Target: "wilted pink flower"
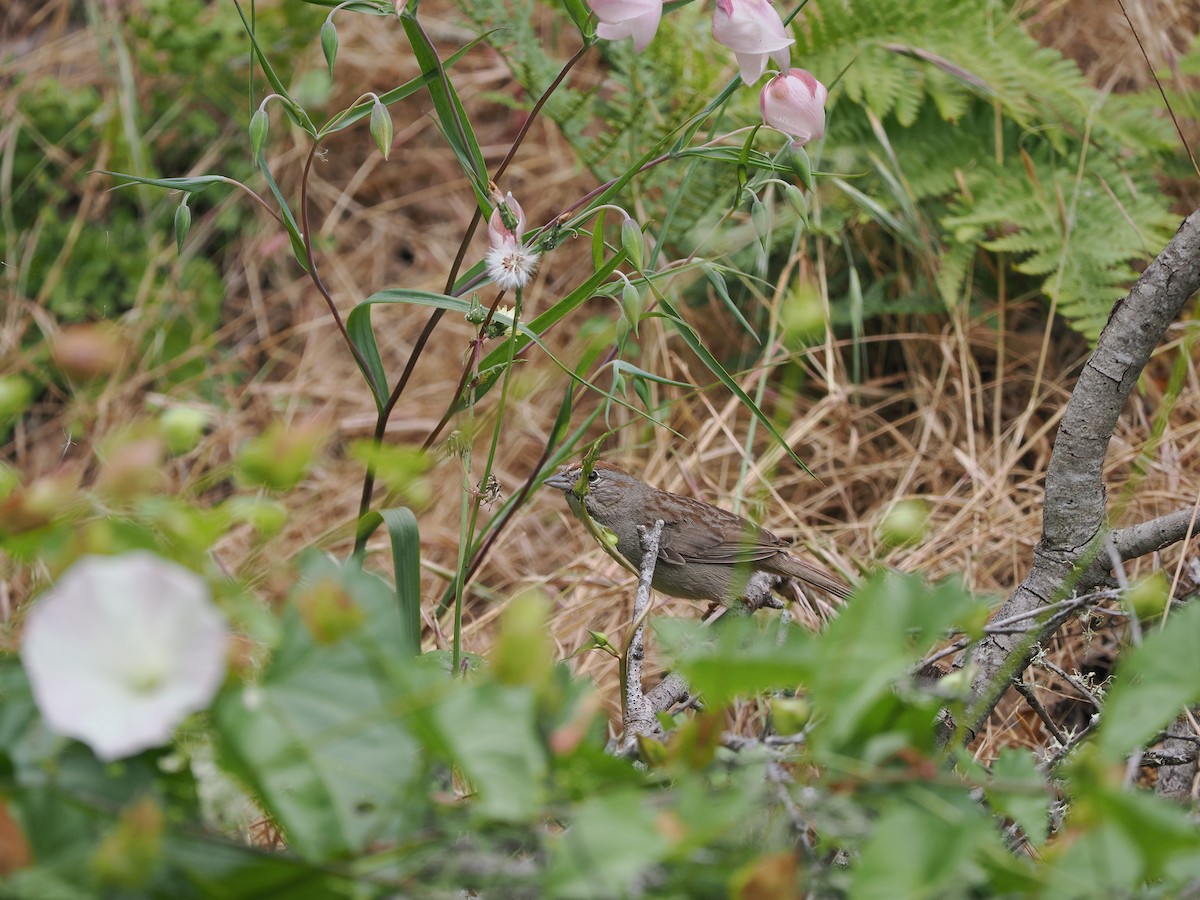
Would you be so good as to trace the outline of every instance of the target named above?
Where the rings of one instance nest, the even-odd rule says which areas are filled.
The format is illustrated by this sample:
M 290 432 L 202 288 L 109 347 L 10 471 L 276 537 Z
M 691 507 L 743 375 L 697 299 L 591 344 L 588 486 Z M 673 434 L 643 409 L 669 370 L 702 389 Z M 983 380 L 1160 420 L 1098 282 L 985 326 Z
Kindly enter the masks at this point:
M 87 556 L 77 561 L 29 611 L 22 638 L 21 655 L 39 711 L 52 732 L 82 740 L 104 761 L 122 758 L 165 743 L 186 716 L 207 707 L 224 679 L 229 636 L 224 620 L 212 601 L 205 581 L 191 571 L 141 550 L 116 557 Z
M 598 17 L 597 36 L 606 40 L 618 40 L 628 37 L 632 37 L 635 53 L 643 50 L 654 37 L 662 15 L 663 0 L 588 0 L 589 5 Z
M 769 80 L 759 97 L 764 124 L 791 136 L 793 145 L 801 146 L 824 135 L 826 121 L 825 104 L 828 96 L 827 89 L 808 71 L 801 69 L 791 69 Z
M 530 247 L 522 243 L 527 218 L 510 191 L 497 205 L 489 219 L 488 232 L 491 248 L 486 258 L 486 269 L 491 280 L 505 290 L 521 288 L 529 282 L 536 270 L 539 254 Z M 516 219 L 516 227 L 513 231 L 504 223 L 500 205 L 505 205 Z
M 767 0 L 717 0 L 712 23 L 712 35 L 715 40 L 734 51 L 739 65 L 741 78 L 747 84 L 754 84 L 765 71 L 767 60 L 771 59 L 784 71 L 790 66 L 789 48 L 795 41 L 789 37 L 779 15 Z

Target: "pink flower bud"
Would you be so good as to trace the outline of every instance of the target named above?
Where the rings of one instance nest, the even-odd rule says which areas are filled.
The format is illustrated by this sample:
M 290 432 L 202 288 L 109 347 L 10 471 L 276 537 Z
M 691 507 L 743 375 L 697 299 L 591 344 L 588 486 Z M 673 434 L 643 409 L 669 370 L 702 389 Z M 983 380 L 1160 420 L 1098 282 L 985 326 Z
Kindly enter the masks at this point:
M 643 50 L 654 37 L 662 15 L 663 0 L 588 0 L 589 5 L 599 19 L 596 31 L 597 36 L 606 40 L 618 40 L 628 37 L 632 37 L 635 53 Z
M 712 23 L 712 35 L 715 40 L 734 51 L 739 65 L 741 79 L 747 84 L 754 84 L 765 71 L 767 60 L 772 59 L 783 71 L 788 69 L 790 62 L 788 47 L 795 41 L 788 37 L 780 16 L 767 0 L 717 0 Z
M 829 91 L 810 73 L 802 69 L 791 69 L 769 80 L 759 98 L 764 124 L 790 136 L 794 146 L 801 146 L 824 135 L 826 118 L 825 105 Z
M 526 218 L 522 208 L 509 191 L 496 206 L 489 220 L 488 231 L 490 245 L 494 248 L 506 243 L 512 243 L 519 244 L 523 236 L 526 224 Z M 501 204 L 506 205 L 516 219 L 516 232 L 511 231 L 505 223 L 500 208 Z

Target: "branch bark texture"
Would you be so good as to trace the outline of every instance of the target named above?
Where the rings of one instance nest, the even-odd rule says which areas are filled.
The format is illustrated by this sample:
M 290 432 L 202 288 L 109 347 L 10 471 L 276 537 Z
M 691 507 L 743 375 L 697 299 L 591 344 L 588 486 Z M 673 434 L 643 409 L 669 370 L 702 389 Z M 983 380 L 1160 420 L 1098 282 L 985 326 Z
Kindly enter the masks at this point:
M 1106 492 L 1102 477 L 1103 462 L 1120 414 L 1152 352 L 1191 296 L 1200 288 L 1200 213 L 1198 209 L 1184 221 L 1173 238 L 1137 281 L 1127 297 L 1116 304 L 1068 402 L 1056 439 L 1046 478 L 1042 533 L 1029 574 L 996 614 L 1001 618 L 1028 613 L 1061 598 L 1064 591 L 1089 592 L 1109 580 L 1107 557 L 1095 551 L 1106 526 Z M 973 680 L 969 728 L 974 732 L 982 724 L 1011 682 L 1027 666 L 1031 639 L 1019 634 L 998 634 L 985 637 L 972 657 L 978 672 Z M 1145 525 L 1122 530 L 1113 538 L 1125 559 L 1182 538 L 1193 511 L 1188 509 Z

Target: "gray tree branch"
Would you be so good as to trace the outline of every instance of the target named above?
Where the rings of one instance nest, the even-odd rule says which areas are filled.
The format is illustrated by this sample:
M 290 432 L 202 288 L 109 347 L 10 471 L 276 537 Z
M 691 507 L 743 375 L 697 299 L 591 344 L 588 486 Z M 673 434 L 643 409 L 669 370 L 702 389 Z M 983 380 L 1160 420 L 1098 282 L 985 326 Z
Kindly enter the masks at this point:
M 1046 478 L 1043 531 L 1029 574 L 996 614 L 1002 618 L 1021 614 L 1055 602 L 1071 591 L 1087 593 L 1109 580 L 1107 559 L 1096 551 L 1106 528 L 1106 492 L 1102 477 L 1103 462 L 1122 409 L 1151 354 L 1190 297 L 1200 288 L 1200 209 L 1189 216 L 1159 256 L 1147 268 L 1124 300 L 1118 301 L 1071 396 L 1059 428 Z M 982 640 L 971 657 L 976 667 L 967 724 L 971 734 L 978 730 L 1011 682 L 1027 665 L 1034 643 L 1021 635 L 991 634 Z M 1122 531 L 1117 545 L 1125 559 L 1125 550 L 1166 545 L 1183 537 L 1177 513 Z

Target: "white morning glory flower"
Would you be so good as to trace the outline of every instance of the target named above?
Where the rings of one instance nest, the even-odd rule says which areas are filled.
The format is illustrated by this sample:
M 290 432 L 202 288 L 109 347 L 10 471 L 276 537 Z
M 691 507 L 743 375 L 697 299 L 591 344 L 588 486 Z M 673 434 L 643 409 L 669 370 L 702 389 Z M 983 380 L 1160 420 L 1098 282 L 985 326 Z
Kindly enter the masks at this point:
M 207 708 L 222 682 L 226 671 L 229 632 L 204 580 L 189 570 L 142 550 L 118 556 L 87 556 L 75 563 L 27 614 L 20 651 L 39 710 L 51 731 L 85 742 L 99 758 L 110 762 L 168 742 L 179 723 L 190 713 Z

